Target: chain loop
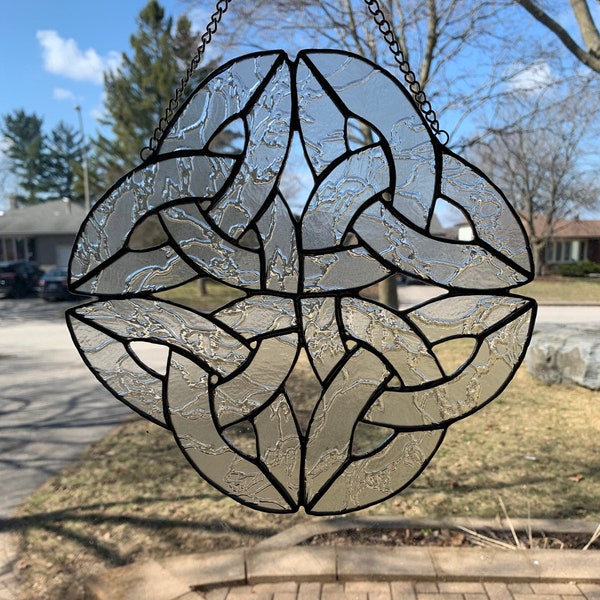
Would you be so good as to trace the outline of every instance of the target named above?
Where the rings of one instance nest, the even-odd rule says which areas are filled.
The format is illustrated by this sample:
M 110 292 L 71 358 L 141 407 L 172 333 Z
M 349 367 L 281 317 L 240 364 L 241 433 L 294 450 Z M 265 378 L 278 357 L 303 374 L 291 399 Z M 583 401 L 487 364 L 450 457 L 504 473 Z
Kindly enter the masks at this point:
M 447 144 L 449 140 L 449 136 L 448 132 L 442 129 L 436 114 L 427 98 L 422 88 L 404 55 L 396 39 L 391 26 L 381 9 L 377 0 L 364 0 L 368 10 L 389 48 L 402 73 L 412 95 L 419 109 L 435 134 L 443 145 Z
M 170 120 L 174 113 L 177 109 L 186 87 L 202 59 L 207 46 L 211 41 L 213 35 L 217 32 L 218 26 L 227 10 L 231 0 L 218 0 L 214 11 L 204 33 L 201 35 L 201 42 L 186 71 L 185 75 L 181 78 L 179 86 L 176 90 L 174 96 L 169 102 L 164 114 L 161 118 L 150 139 L 148 145 L 141 150 L 140 154 L 141 160 L 147 160 L 156 150 L 158 142 Z

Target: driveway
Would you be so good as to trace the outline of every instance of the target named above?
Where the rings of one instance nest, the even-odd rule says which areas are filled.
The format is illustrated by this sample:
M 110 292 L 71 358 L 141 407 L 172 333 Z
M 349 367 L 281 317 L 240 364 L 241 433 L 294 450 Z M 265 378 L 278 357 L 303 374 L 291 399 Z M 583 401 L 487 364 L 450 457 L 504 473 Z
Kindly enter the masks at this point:
M 18 300 L 0 300 L 0 482 L 0 519 L 8 517 L 12 510 L 38 486 L 74 459 L 92 442 L 101 438 L 132 413 L 117 401 L 97 382 L 83 363 L 70 340 L 63 315 L 69 303 L 48 303 L 34 298 Z

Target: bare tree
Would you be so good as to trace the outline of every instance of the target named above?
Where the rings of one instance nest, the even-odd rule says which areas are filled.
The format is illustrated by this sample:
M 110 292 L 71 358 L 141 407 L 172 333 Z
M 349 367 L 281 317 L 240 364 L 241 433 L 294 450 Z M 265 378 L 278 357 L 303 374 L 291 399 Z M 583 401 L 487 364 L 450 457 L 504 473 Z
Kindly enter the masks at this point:
M 381 8 L 389 21 L 403 55 L 409 64 L 432 106 L 440 113 L 450 111 L 453 115 L 452 122 L 459 128 L 463 121 L 484 99 L 501 93 L 502 83 L 509 79 L 510 55 L 494 51 L 493 46 L 499 43 L 493 35 L 500 23 L 500 12 L 506 8 L 495 0 L 378 0 Z M 258 50 L 283 44 L 289 55 L 305 47 L 332 47 L 364 56 L 387 68 L 401 80 L 402 76 L 399 66 L 366 6 L 364 0 L 254 0 L 232 4 L 215 41 L 223 48 L 229 46 L 238 50 Z M 398 302 L 395 277 L 380 284 L 380 300 L 396 307 Z M 485 69 L 461 69 L 456 66 L 460 64 L 487 64 Z M 191 6 L 198 6 L 198 0 L 187 0 Z
M 597 73 L 600 73 L 600 32 L 594 20 L 588 0 L 568 0 L 582 40 L 582 44 L 576 40 L 545 5 L 531 0 L 516 0 L 533 18 L 554 34 L 564 47 L 568 49 L 579 61 Z M 557 2 L 546 4 L 553 7 L 556 13 L 563 12 L 566 7 Z
M 600 188 L 591 172 L 586 169 L 590 152 L 595 150 L 589 143 L 590 131 L 588 118 L 579 102 L 559 101 L 553 97 L 543 100 L 529 98 L 522 94 L 514 97 L 510 105 L 505 107 L 503 113 L 496 117 L 494 129 L 489 128 L 487 137 L 475 146 L 475 160 L 506 193 L 518 210 L 528 232 L 534 253 L 537 275 L 545 271 L 545 246 L 559 230 L 565 219 L 577 218 L 582 211 L 596 208 L 600 195 Z M 516 113 L 521 113 L 522 118 L 518 126 L 514 125 Z M 588 113 L 596 109 L 590 103 Z M 536 108 L 535 112 L 530 109 L 533 103 Z
M 579 176 L 583 134 L 581 128 L 597 109 L 593 90 L 600 86 L 595 67 L 600 46 L 598 33 L 587 0 L 569 0 L 584 42 L 580 46 L 559 21 L 554 2 L 523 0 L 379 0 L 404 55 L 440 117 L 441 125 L 451 133 L 451 148 L 461 153 L 476 148 L 472 155 L 487 160 L 483 167 L 519 207 L 551 215 L 548 236 L 555 218 L 568 215 L 570 208 L 581 208 L 592 203 L 589 193 L 593 188 Z M 288 54 L 305 47 L 334 47 L 365 56 L 399 74 L 394 58 L 361 0 L 255 0 L 233 4 L 216 39 L 218 44 L 249 50 L 284 45 Z M 577 63 L 551 35 L 531 36 L 531 20 L 523 19 L 520 5 L 526 9 L 564 44 L 578 60 L 594 69 L 591 77 L 576 68 Z M 389 279 L 381 288 L 381 300 L 394 305 L 396 297 L 395 283 Z M 570 113 L 573 106 L 590 106 L 589 114 Z M 554 120 L 563 124 L 562 131 L 555 131 L 546 124 Z M 516 177 L 519 168 L 526 171 L 515 178 L 524 185 L 521 190 L 510 175 L 511 168 Z M 197 6 L 201 0 L 186 0 L 190 6 Z M 538 249 L 544 241 L 533 239 L 533 245 Z M 548 163 L 555 149 L 555 164 Z M 597 148 L 597 141 L 591 141 L 590 149 Z M 518 96 L 519 111 L 513 104 Z
M 450 110 L 452 117 L 442 124 L 448 129 L 451 137 L 461 134 L 458 129 L 464 118 L 483 102 L 501 93 L 503 85 L 512 76 L 511 65 L 514 61 L 503 38 L 496 33 L 505 26 L 506 0 L 379 0 L 379 5 L 389 21 L 399 46 L 431 103 L 439 114 Z M 387 68 L 401 79 L 397 64 L 363 0 L 254 0 L 232 4 L 214 43 L 224 46 L 258 50 L 284 44 L 288 54 L 309 47 L 332 47 L 364 56 Z M 191 7 L 200 4 L 200 0 L 186 0 Z M 461 68 L 457 65 L 472 65 L 477 68 Z

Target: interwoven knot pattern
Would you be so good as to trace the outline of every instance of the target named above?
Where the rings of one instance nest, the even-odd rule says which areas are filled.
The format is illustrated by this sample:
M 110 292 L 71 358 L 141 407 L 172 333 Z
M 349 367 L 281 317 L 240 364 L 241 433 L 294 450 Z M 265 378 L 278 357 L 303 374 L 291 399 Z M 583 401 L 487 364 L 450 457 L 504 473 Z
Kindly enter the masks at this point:
M 336 514 L 363 508 L 392 496 L 417 477 L 438 448 L 447 427 L 486 404 L 506 386 L 522 360 L 533 326 L 535 303 L 510 291 L 532 278 L 531 252 L 519 219 L 498 189 L 479 171 L 441 145 L 404 88 L 390 74 L 365 59 L 339 51 L 302 51 L 293 61 L 282 51 L 258 53 L 235 59 L 208 77 L 174 116 L 153 155 L 113 185 L 92 209 L 78 236 L 70 263 L 72 291 L 97 298 L 67 312 L 73 338 L 88 367 L 115 396 L 148 418 L 170 429 L 186 457 L 202 476 L 225 493 L 248 506 L 267 511 Z M 243 291 L 243 297 L 208 313 L 159 299 L 156 293 L 199 278 L 209 277 Z M 439 286 L 439 297 L 403 312 L 364 297 L 361 290 L 398 273 Z M 294 135 L 298 135 L 313 179 L 309 200 L 296 215 L 281 186 Z M 301 356 L 306 357 L 322 391 L 303 422 L 288 384 Z M 462 211 L 474 234 L 471 241 L 449 240 L 430 230 L 437 201 L 449 202 Z M 445 368 L 437 352 L 444 343 L 462 337 L 472 340 L 473 350 L 458 367 Z M 157 350 L 158 361 L 141 352 L 141 343 Z

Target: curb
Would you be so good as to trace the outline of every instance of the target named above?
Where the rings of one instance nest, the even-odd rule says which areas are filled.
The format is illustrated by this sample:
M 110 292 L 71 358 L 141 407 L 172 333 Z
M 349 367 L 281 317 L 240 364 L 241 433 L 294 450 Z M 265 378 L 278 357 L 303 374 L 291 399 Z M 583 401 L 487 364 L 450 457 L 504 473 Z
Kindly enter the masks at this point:
M 286 581 L 305 582 L 390 581 L 418 581 L 520 583 L 532 582 L 539 583 L 600 583 L 600 553 L 577 550 L 516 550 L 415 547 L 378 548 L 371 546 L 332 547 L 302 546 L 289 548 L 238 550 L 180 556 L 113 569 L 89 578 L 86 583 L 86 598 L 93 600 L 138 600 L 145 598 L 155 600 L 174 600 L 192 591 L 203 591 L 233 586 L 278 583 Z
M 581 520 L 519 519 L 496 519 L 450 518 L 442 520 L 380 516 L 357 517 L 351 516 L 301 523 L 263 541 L 252 548 L 171 557 L 108 570 L 86 580 L 86 599 L 93 600 L 175 600 L 195 591 L 223 590 L 229 587 L 262 584 L 276 584 L 289 581 L 326 583 L 364 581 L 531 583 L 600 583 L 600 552 L 576 550 L 539 550 L 480 548 L 341 546 L 301 546 L 303 542 L 319 534 L 344 530 L 366 528 L 386 529 L 463 528 L 474 530 L 506 531 L 510 529 L 551 533 L 577 533 L 591 536 L 597 532 L 595 522 Z

